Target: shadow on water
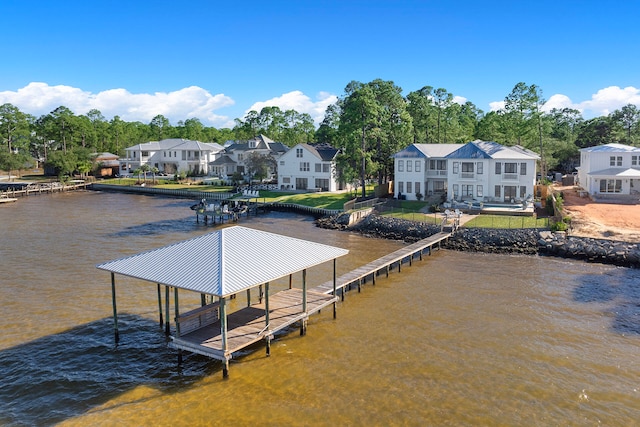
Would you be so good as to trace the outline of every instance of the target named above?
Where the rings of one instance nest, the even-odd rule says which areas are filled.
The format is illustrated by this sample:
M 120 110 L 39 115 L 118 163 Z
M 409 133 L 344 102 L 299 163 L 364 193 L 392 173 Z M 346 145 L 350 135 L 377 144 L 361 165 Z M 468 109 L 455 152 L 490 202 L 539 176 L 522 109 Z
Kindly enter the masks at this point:
M 609 270 L 602 275 L 582 275 L 581 285 L 574 290 L 574 300 L 583 303 L 605 303 L 608 307 L 606 312 L 612 316 L 612 331 L 621 334 L 631 334 L 640 335 L 640 270 L 621 267 Z
M 177 353 L 166 346 L 166 338 L 156 322 L 138 316 L 124 314 L 118 317 L 122 329 L 126 329 L 126 336 L 121 338 L 121 343 L 116 347 L 114 343 L 112 318 L 108 318 L 85 324 L 61 333 L 48 336 L 14 347 L 0 351 L 0 369 L 2 376 L 0 391 L 0 425 L 51 425 L 82 414 L 140 385 L 150 386 L 164 393 L 172 393 L 180 391 L 221 368 L 220 364 L 202 356 L 188 355 L 178 367 Z
M 194 231 L 195 229 L 204 227 L 203 221 L 199 225 L 194 218 L 183 218 L 181 219 L 171 219 L 154 221 L 127 227 L 116 233 L 111 234 L 110 237 L 124 238 L 126 237 L 137 236 L 160 235 L 168 233 L 189 233 Z

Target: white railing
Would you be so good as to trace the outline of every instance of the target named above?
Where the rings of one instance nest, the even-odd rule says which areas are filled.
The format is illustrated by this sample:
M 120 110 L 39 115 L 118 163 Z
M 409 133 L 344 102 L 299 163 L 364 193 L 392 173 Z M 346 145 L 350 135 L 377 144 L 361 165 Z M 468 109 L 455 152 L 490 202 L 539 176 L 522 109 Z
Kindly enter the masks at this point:
M 517 182 L 518 178 L 518 174 L 506 174 L 506 173 L 502 175 L 502 179 L 505 180 L 511 181 L 516 180 Z
M 466 179 L 473 179 L 475 176 L 476 175 L 472 172 L 461 172 L 461 178 Z

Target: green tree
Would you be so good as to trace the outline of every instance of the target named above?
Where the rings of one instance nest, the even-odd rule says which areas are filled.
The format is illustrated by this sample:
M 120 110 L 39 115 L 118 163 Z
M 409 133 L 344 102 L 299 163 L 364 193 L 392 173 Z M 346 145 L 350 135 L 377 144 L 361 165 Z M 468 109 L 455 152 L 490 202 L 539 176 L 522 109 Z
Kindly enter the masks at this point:
M 149 124 L 150 130 L 154 138 L 155 138 L 159 141 L 165 139 L 169 137 L 171 125 L 168 119 L 162 115 L 159 114 L 154 117 Z
M 21 111 L 12 104 L 6 103 L 0 106 L 0 134 L 2 138 L 3 144 L 10 153 L 15 149 L 24 150 L 28 147 L 29 135 L 29 116 Z
M 620 138 L 621 142 L 624 142 L 628 144 L 633 145 L 637 139 L 636 137 L 640 127 L 640 109 L 636 106 L 632 104 L 627 104 L 620 109 L 613 112 L 611 116 L 613 120 L 621 124 L 625 132 L 624 137 Z
M 407 110 L 412 117 L 413 127 L 413 143 L 429 143 L 433 141 L 432 133 L 430 130 L 432 126 L 431 121 L 434 115 L 433 96 L 433 87 L 429 86 L 425 86 L 419 90 L 411 92 L 407 95 Z

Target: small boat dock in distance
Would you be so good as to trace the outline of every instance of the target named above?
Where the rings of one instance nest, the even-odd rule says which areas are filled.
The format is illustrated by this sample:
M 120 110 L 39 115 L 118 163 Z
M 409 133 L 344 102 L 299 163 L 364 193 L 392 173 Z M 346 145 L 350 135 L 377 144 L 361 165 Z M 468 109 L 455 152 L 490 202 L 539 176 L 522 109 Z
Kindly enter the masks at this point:
M 0 183 L 0 191 L 4 191 L 3 196 L 11 198 L 34 195 L 55 193 L 60 192 L 79 190 L 85 190 L 93 184 L 82 180 L 71 180 L 66 183 L 56 182 L 4 182 Z
M 205 225 L 211 220 L 212 224 L 223 223 L 230 220 L 235 222 L 243 215 L 257 214 L 258 210 L 259 191 L 244 190 L 241 196 L 238 196 L 221 201 L 217 200 L 209 204 L 204 197 L 198 204 L 191 206 L 191 209 L 196 212 L 196 221 L 199 222 L 202 215 Z
M 6 194 L 0 194 L 0 204 L 8 203 L 17 201 L 17 198 L 14 198 L 10 197 Z
M 347 273 L 337 278 L 335 286 L 341 293 L 343 299 L 346 290 L 350 289 L 352 285 L 357 284 L 359 292 L 362 283 L 370 276 L 375 286 L 375 277 L 385 270 L 387 278 L 391 268 L 396 264 L 399 272 L 403 262 L 407 261 L 411 264 L 417 254 L 422 261 L 422 255 L 426 249 L 430 256 L 434 246 L 439 247 L 441 242 L 447 240 L 453 233 L 443 231 L 402 248 L 395 251 Z M 334 282 L 331 280 L 309 290 L 311 291 L 326 294 L 333 294 Z

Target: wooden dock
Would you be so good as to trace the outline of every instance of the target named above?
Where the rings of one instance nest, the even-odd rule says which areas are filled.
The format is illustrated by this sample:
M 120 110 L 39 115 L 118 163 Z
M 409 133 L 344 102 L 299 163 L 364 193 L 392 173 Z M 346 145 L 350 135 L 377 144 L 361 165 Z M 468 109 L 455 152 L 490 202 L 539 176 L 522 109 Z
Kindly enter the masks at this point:
M 170 347 L 180 350 L 185 350 L 210 357 L 224 362 L 230 360 L 233 353 L 245 348 L 263 339 L 270 340 L 274 334 L 297 322 L 306 321 L 310 315 L 335 302 L 336 298 L 329 295 L 308 291 L 306 305 L 307 311 L 303 312 L 302 290 L 296 288 L 281 291 L 269 296 L 269 321 L 267 325 L 265 301 L 241 309 L 228 315 L 227 320 L 227 350 L 223 350 L 220 319 L 208 325 L 179 336 L 171 337 Z M 188 313 L 180 317 L 189 317 Z
M 411 266 L 414 256 L 418 255 L 421 261 L 424 250 L 428 250 L 430 256 L 433 247 L 448 239 L 453 234 L 450 232 L 440 232 L 427 238 L 414 243 L 375 260 L 341 276 L 336 279 L 336 294 L 339 290 L 343 298 L 345 291 L 349 289 L 353 284 L 357 284 L 359 291 L 362 284 L 370 275 L 374 284 L 377 275 L 384 270 L 388 276 L 390 269 L 396 264 L 399 272 L 403 263 L 406 259 Z M 324 294 L 333 294 L 333 280 L 324 283 L 309 290 Z

